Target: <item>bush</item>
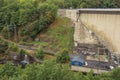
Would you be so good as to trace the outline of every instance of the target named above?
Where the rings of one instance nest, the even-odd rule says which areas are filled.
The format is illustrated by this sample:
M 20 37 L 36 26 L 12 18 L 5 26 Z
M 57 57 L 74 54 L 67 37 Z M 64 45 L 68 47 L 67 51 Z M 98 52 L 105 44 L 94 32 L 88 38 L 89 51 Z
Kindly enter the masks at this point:
M 28 33 L 27 29 L 24 29 L 24 27 L 21 31 L 21 36 L 27 35 Z
M 56 61 L 59 63 L 65 63 L 69 61 L 70 59 L 70 58 L 69 54 L 67 50 L 63 50 L 59 56 L 58 54 Z
M 23 42 L 25 42 L 29 39 L 27 37 L 23 37 L 21 40 Z
M 5 53 L 5 52 L 8 48 L 8 42 L 2 41 L 4 42 L 0 42 L 0 53 Z
M 17 51 L 18 50 L 18 46 L 14 43 L 9 43 L 9 50 L 13 51 Z
M 0 72 L 0 80 L 9 80 L 10 77 L 16 77 L 14 76 L 18 77 L 16 76 L 20 75 L 20 71 L 21 73 L 20 69 L 21 71 L 20 67 L 16 67 L 12 65 L 14 64 L 10 62 L 8 63 L 3 65 L 3 67 L 1 67 Z
M 43 59 L 44 57 L 43 49 L 42 48 L 38 49 L 38 50 L 36 54 L 36 57 L 40 59 Z
M 30 36 L 33 40 L 36 36 L 37 34 L 37 31 L 35 30 L 31 32 Z
M 8 30 L 6 26 L 4 26 L 4 28 L 2 30 L 2 35 L 6 40 L 8 37 Z
M 21 49 L 19 52 L 19 54 L 24 55 L 27 53 L 25 50 Z

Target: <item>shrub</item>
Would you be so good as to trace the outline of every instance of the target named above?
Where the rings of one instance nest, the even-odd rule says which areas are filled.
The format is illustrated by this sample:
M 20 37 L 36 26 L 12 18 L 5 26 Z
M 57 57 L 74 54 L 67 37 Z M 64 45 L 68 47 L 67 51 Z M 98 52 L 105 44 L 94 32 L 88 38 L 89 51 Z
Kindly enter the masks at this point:
M 23 37 L 21 40 L 23 42 L 25 42 L 29 39 L 27 37 Z
M 20 48 L 19 54 L 24 55 L 27 53 L 25 50 L 21 49 Z
M 9 50 L 13 51 L 17 51 L 18 50 L 18 46 L 14 43 L 9 43 Z
M 67 50 L 63 50 L 60 54 L 59 56 L 58 54 L 56 61 L 59 63 L 65 63 L 69 61 L 70 59 L 70 58 L 69 54 Z
M 43 59 L 44 57 L 43 49 L 41 48 L 37 50 L 36 57 L 40 59 Z
M 3 66 L 0 70 L 0 80 L 9 80 L 10 77 L 12 77 L 16 76 L 16 78 L 19 74 L 20 76 L 20 69 L 21 71 L 20 67 L 17 67 L 13 66 L 13 63 L 9 62 L 8 63 L 3 65 Z
M 35 30 L 31 32 L 30 36 L 33 40 L 35 38 L 37 34 L 37 30 Z
M 0 42 L 0 51 L 1 53 L 5 53 L 5 52 L 8 48 L 8 42 L 2 41 L 4 42 Z
M 8 33 L 7 35 L 8 31 L 8 30 L 6 26 L 4 26 L 4 28 L 2 30 L 2 36 L 7 39 L 8 37 Z
M 21 36 L 27 35 L 28 33 L 27 29 L 24 29 L 24 27 L 21 31 Z

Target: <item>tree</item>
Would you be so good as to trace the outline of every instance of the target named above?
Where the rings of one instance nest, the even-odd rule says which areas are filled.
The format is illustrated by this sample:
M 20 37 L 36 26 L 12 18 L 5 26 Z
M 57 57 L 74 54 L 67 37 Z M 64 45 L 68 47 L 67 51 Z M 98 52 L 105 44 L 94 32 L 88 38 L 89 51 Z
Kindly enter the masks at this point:
M 14 51 L 14 52 L 18 51 L 18 45 L 14 43 L 9 43 L 9 47 L 8 45 L 10 51 Z
M 11 63 L 8 63 L 4 65 L 3 66 L 0 70 L 0 79 L 4 80 L 7 79 L 7 80 L 11 77 L 17 76 L 16 77 L 21 74 L 20 67 L 18 67 L 12 66 L 14 65 L 10 62 Z
M 70 59 L 70 58 L 69 54 L 67 50 L 64 50 L 60 53 L 59 54 L 57 57 L 56 61 L 59 63 L 60 62 L 61 63 L 65 63 L 69 61 Z
M 85 76 L 81 73 L 83 72 L 79 72 L 75 74 L 75 80 L 85 80 Z
M 88 72 L 86 77 L 90 80 L 95 80 L 95 77 L 93 75 L 93 71 L 91 70 L 92 71 Z
M 116 80 L 120 79 L 120 75 L 119 77 L 120 73 L 120 68 L 117 68 L 113 70 L 111 74 L 112 79 Z
M 104 8 L 116 8 L 117 6 L 116 7 L 116 2 L 113 0 L 100 0 L 100 4 L 101 3 L 99 7 Z
M 20 48 L 19 54 L 24 56 L 27 52 L 25 50 L 21 49 Z
M 0 7 L 2 7 L 4 3 L 4 0 L 0 0 Z

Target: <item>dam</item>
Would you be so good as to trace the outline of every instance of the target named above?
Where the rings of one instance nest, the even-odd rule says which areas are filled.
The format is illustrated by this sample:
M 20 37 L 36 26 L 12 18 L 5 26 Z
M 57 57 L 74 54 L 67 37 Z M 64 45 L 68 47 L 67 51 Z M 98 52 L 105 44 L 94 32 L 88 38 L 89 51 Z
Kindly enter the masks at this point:
M 59 15 L 61 16 L 70 18 L 74 23 L 75 24 L 74 41 L 74 42 L 81 43 L 80 35 L 81 31 L 80 32 L 81 28 L 81 23 L 85 26 L 87 27 L 85 28 L 91 30 L 88 32 L 92 32 L 91 31 L 95 33 L 101 40 L 106 47 L 110 49 L 109 50 L 113 53 L 117 55 L 120 55 L 120 9 L 60 9 L 58 12 Z M 92 43 L 93 42 L 95 41 L 93 40 L 87 40 Z M 84 42 L 85 44 L 85 41 Z
M 88 71 L 92 70 L 90 69 L 94 70 L 95 73 L 100 73 L 108 71 L 113 68 L 119 66 L 120 58 L 120 22 L 120 9 L 59 9 L 58 14 L 58 15 L 62 17 L 66 17 L 70 19 L 74 24 L 74 49 L 73 54 L 76 53 L 77 53 L 77 55 L 83 55 L 85 58 L 85 63 L 87 63 L 87 67 L 86 65 L 83 65 L 83 67 L 78 67 L 73 65 L 71 66 L 72 70 L 77 71 L 79 71 L 88 72 L 83 69 L 84 68 L 89 69 Z M 103 58 L 106 54 L 108 60 L 107 60 Z M 98 56 L 96 60 L 94 56 Z M 80 56 L 79 57 L 82 59 L 82 57 Z M 92 54 L 92 58 L 91 57 Z M 100 72 L 99 70 L 100 68 Z

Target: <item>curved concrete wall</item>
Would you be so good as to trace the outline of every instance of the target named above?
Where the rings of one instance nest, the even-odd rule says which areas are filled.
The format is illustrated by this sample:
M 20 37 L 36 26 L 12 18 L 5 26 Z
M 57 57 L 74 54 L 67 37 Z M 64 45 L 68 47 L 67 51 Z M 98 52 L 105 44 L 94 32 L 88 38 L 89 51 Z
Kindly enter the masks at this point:
M 104 11 L 81 11 L 80 14 L 80 18 L 83 23 L 88 26 L 95 31 L 108 43 L 109 43 L 110 47 L 112 47 L 112 49 L 116 52 L 120 52 L 120 12 L 116 12 L 108 11 L 110 12 Z
M 77 21 L 78 17 L 79 17 L 80 20 L 91 29 L 94 31 L 100 36 L 108 43 L 109 43 L 109 46 L 113 48 L 112 49 L 116 52 L 120 53 L 120 9 L 105 9 L 107 10 L 103 9 L 74 9 L 68 10 L 64 9 L 64 10 L 59 10 L 59 16 L 62 13 L 62 17 L 63 16 L 70 18 L 74 21 Z M 60 11 L 64 11 L 62 12 Z M 78 13 L 79 11 L 79 15 Z

